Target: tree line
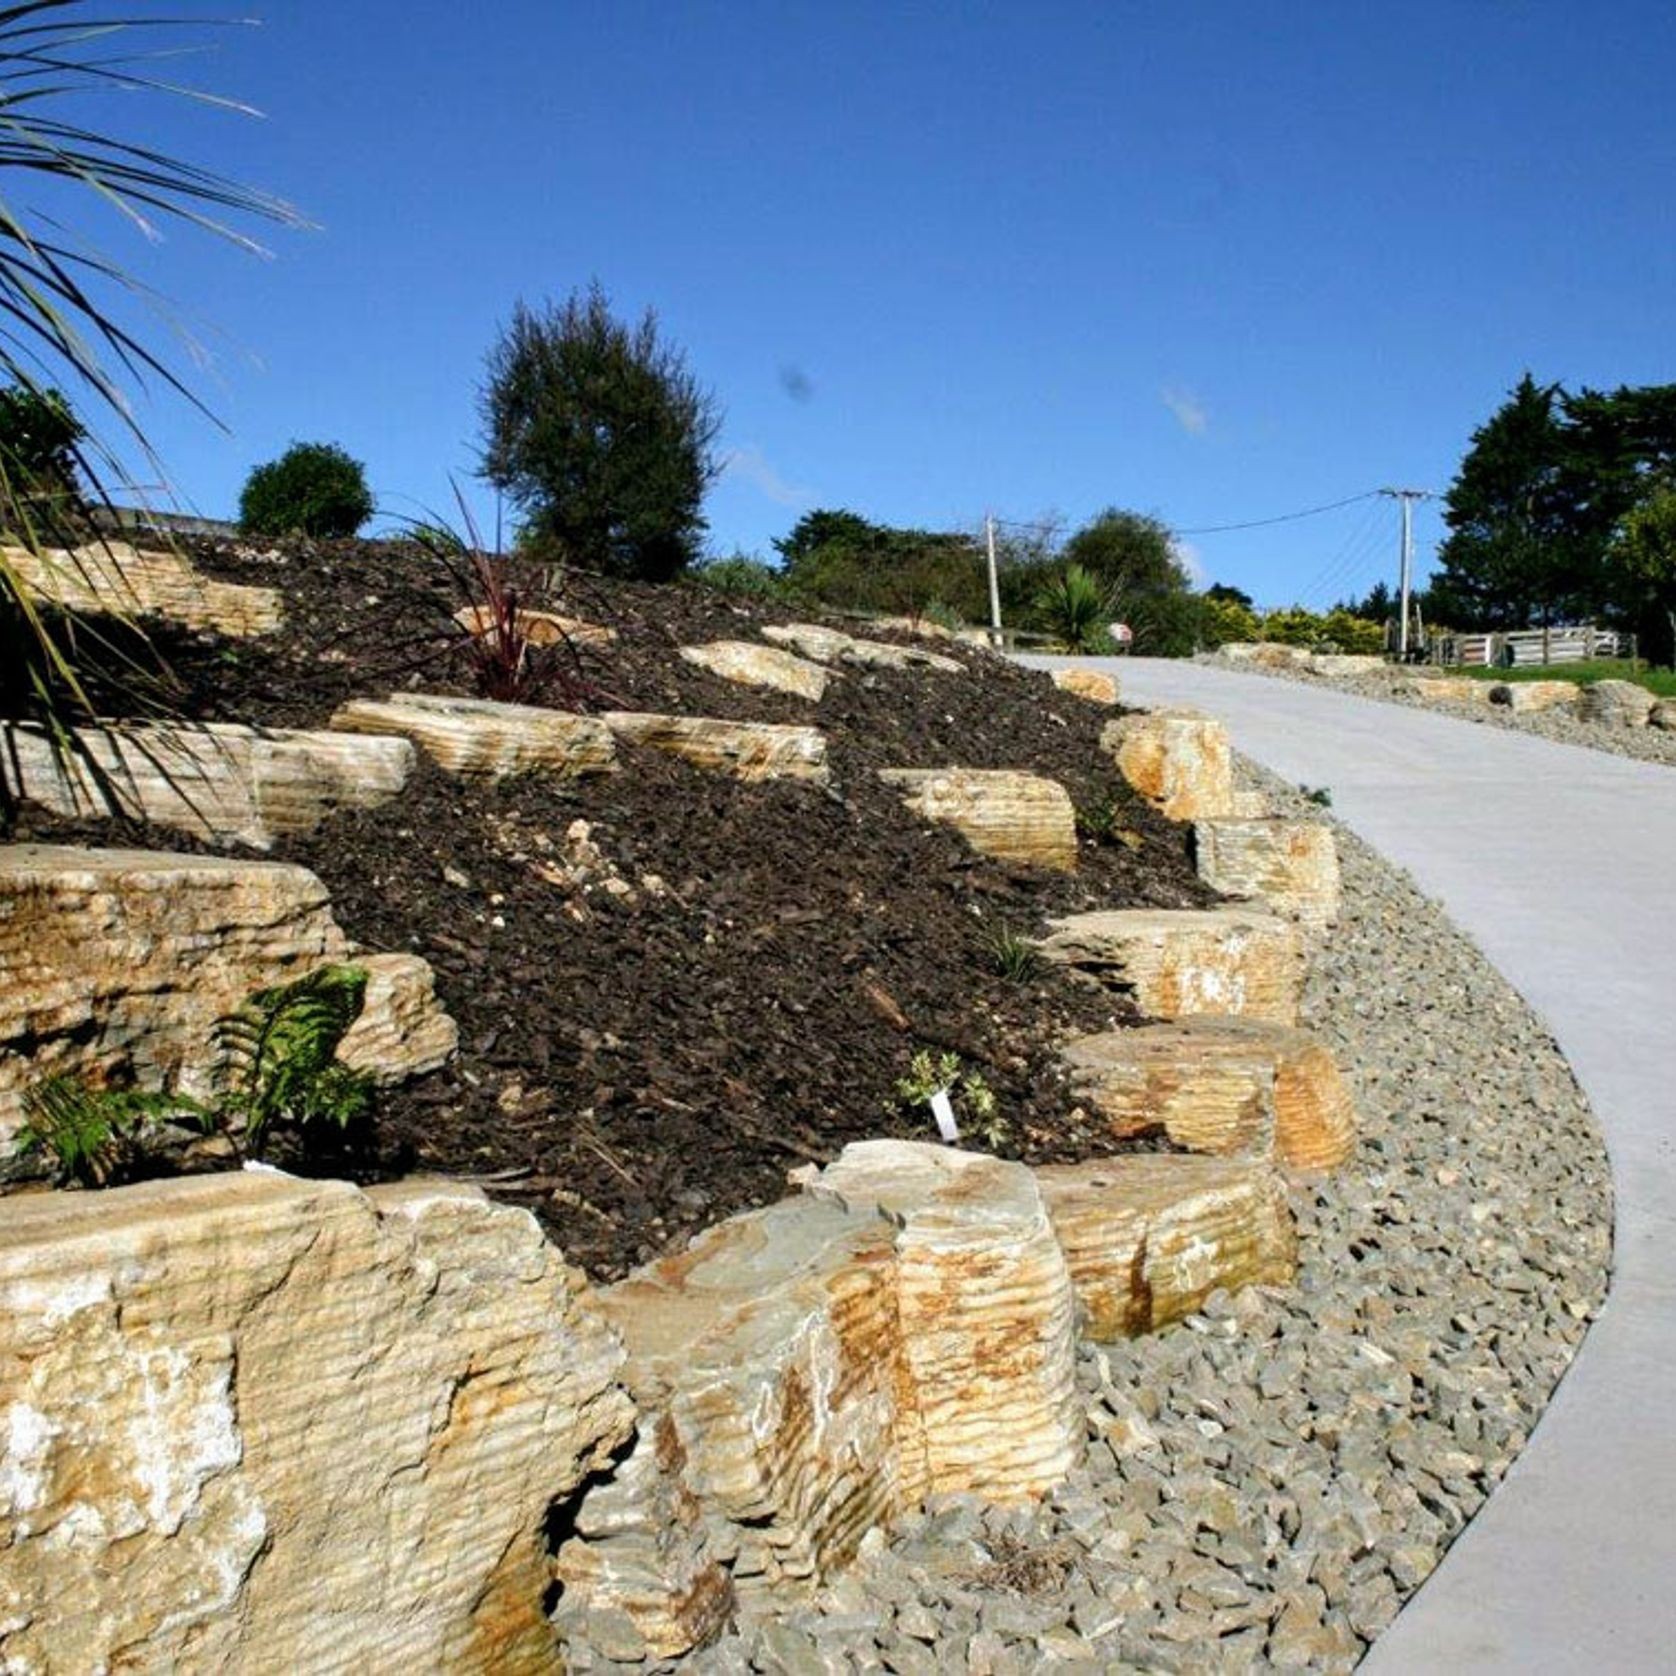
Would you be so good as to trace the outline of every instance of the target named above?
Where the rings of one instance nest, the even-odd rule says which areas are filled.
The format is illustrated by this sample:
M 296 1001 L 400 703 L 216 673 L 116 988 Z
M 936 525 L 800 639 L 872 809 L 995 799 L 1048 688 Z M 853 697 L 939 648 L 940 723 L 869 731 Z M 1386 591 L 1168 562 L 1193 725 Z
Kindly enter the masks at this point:
M 1449 533 L 1439 551 L 1440 567 L 1421 598 L 1428 620 L 1462 630 L 1514 630 L 1592 619 L 1635 631 L 1643 648 L 1668 663 L 1676 652 L 1676 384 L 1568 392 L 1558 384 L 1539 385 L 1528 371 L 1498 410 L 1475 432 L 1446 498 L 1444 514 Z

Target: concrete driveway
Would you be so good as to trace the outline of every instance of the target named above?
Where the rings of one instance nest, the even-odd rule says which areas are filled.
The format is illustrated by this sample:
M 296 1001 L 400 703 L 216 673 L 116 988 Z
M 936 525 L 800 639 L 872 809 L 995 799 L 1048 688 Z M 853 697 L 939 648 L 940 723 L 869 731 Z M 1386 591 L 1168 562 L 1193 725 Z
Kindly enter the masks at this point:
M 1331 789 L 1333 812 L 1434 894 L 1543 1017 L 1584 1085 L 1606 1135 L 1617 1194 L 1615 1273 L 1610 1298 L 1523 1456 L 1362 1667 L 1373 1672 L 1632 1672 L 1676 1670 L 1676 770 L 1315 687 L 1177 662 L 1117 659 L 1095 664 L 1118 675 L 1126 701 L 1192 705 L 1224 718 L 1236 747 L 1294 782 Z

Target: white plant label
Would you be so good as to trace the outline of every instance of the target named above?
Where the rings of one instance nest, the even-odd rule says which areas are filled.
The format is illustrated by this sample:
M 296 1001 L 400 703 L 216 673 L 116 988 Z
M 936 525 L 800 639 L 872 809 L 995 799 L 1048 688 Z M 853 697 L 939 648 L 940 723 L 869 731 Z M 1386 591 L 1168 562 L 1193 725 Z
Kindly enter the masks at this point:
M 941 1137 L 946 1142 L 955 1142 L 960 1138 L 948 1089 L 944 1087 L 931 1094 L 929 1103 Z

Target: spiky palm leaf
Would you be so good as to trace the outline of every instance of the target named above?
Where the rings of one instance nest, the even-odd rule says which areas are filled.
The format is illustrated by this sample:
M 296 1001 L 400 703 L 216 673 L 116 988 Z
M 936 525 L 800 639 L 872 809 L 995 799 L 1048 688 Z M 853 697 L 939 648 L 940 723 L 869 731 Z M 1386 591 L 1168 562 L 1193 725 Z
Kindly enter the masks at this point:
M 148 460 L 155 460 L 128 401 L 128 388 L 155 380 L 203 407 L 156 351 L 119 321 L 112 305 L 119 293 L 155 300 L 137 277 L 44 214 L 22 208 L 17 192 L 31 181 L 87 191 L 91 203 L 113 210 L 148 239 L 173 220 L 255 251 L 260 248 L 233 223 L 251 217 L 293 226 L 306 224 L 291 205 L 201 167 L 73 119 L 78 100 L 100 90 L 158 93 L 252 115 L 248 106 L 156 76 L 152 67 L 181 52 L 173 37 L 180 19 L 92 16 L 87 0 L 26 0 L 0 8 L 0 374 L 34 393 L 68 382 L 72 404 L 90 433 L 75 460 L 98 496 L 101 479 L 120 470 L 113 448 L 88 410 L 115 424 Z M 66 709 L 90 709 L 79 670 L 75 636 L 53 622 L 0 546 L 0 628 L 17 644 L 7 655 L 23 658 L 31 707 L 61 739 Z M 23 484 L 0 463 L 0 522 L 7 537 L 45 556 L 55 531 L 43 523 Z M 96 657 L 104 647 L 96 631 L 85 630 Z

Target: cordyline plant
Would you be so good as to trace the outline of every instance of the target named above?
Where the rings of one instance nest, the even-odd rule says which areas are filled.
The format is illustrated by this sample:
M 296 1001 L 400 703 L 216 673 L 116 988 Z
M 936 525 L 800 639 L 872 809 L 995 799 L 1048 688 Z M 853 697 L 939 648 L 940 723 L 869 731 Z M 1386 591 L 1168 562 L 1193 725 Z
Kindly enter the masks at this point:
M 101 479 L 121 475 L 112 438 L 101 437 L 97 414 L 155 467 L 159 465 L 131 409 L 126 388 L 155 380 L 207 411 L 156 351 L 120 321 L 113 305 L 124 294 L 156 310 L 160 300 L 131 272 L 67 230 L 61 217 L 22 208 L 17 194 L 29 185 L 115 213 L 154 242 L 165 224 L 182 222 L 253 252 L 261 249 L 228 219 L 254 217 L 296 227 L 307 223 L 283 201 L 111 132 L 89 129 L 75 115 L 91 95 L 114 91 L 164 94 L 251 115 L 250 107 L 158 77 L 151 67 L 180 54 L 178 18 L 96 16 L 85 0 L 29 0 L 0 8 L 0 376 L 28 396 L 44 397 L 53 385 L 69 386 L 68 403 L 84 433 L 71 444 L 71 458 L 99 501 Z M 117 640 L 69 617 L 51 618 L 0 543 L 0 653 L 21 673 L 26 707 L 63 742 L 68 712 L 91 710 L 82 678 L 89 665 L 125 656 Z M 73 563 L 50 552 L 68 530 L 60 499 L 41 500 L 28 473 L 0 457 L 0 522 L 7 542 L 35 553 L 45 565 Z
M 529 704 L 555 703 L 565 708 L 594 709 L 604 695 L 584 670 L 579 650 L 565 621 L 548 609 L 561 590 L 548 566 L 530 558 L 488 551 L 458 486 L 454 489 L 461 520 L 458 528 L 433 515 L 410 528 L 410 537 L 440 566 L 446 578 L 450 616 L 438 629 L 413 666 L 421 667 L 433 657 L 464 654 L 478 696 L 496 701 Z

